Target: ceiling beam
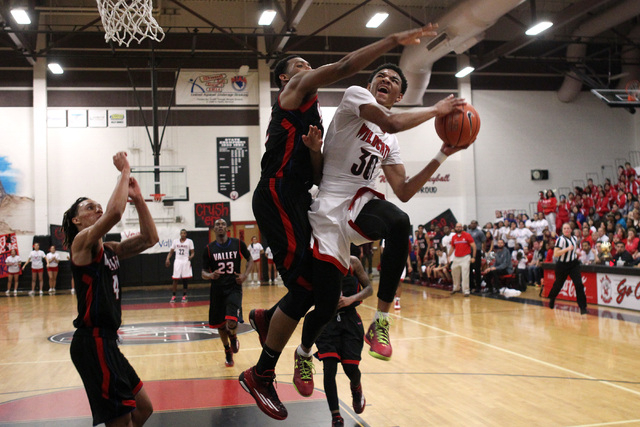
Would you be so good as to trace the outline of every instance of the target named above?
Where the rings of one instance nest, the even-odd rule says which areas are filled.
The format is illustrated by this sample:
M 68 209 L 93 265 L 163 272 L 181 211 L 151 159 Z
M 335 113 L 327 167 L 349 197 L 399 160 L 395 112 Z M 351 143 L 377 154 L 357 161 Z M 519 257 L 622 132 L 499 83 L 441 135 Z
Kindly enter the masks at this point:
M 590 12 L 594 9 L 607 3 L 611 0 L 584 0 L 567 7 L 553 18 L 554 25 L 544 35 L 546 36 L 563 27 L 579 19 Z M 475 66 L 475 70 L 479 71 L 493 64 L 498 61 L 503 57 L 512 53 L 539 39 L 523 34 L 516 38 L 483 55 Z

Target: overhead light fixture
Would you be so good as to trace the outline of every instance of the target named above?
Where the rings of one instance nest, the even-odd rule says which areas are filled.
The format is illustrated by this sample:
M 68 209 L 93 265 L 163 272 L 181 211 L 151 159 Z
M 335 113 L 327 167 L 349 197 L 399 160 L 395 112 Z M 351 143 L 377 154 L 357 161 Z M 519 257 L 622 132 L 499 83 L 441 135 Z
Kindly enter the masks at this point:
M 549 21 L 542 21 L 529 28 L 525 33 L 526 35 L 533 36 L 537 35 L 543 32 L 553 26 L 553 23 Z
M 31 21 L 27 12 L 24 8 L 15 8 L 11 10 L 11 14 L 16 22 L 17 23 L 21 25 L 27 25 L 31 24 Z
M 54 74 L 63 74 L 64 71 L 63 70 L 61 66 L 57 63 L 49 63 L 48 66 L 49 70 Z
M 275 10 L 268 9 L 263 11 L 258 23 L 258 24 L 262 26 L 266 26 L 271 25 L 271 24 L 275 18 L 276 14 Z
M 386 20 L 389 15 L 388 13 L 376 13 L 368 22 L 366 25 L 367 28 L 377 28 Z
M 471 66 L 468 66 L 462 69 L 457 73 L 455 75 L 456 78 L 462 78 L 468 75 L 474 71 L 476 69 L 475 68 Z

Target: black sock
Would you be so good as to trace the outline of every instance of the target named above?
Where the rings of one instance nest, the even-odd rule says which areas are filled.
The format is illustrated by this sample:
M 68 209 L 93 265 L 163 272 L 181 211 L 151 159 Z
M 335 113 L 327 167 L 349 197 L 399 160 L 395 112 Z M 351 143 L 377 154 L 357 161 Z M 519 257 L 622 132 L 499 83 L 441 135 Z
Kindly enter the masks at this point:
M 282 352 L 278 352 L 264 345 L 258 362 L 256 366 L 255 370 L 258 375 L 263 375 L 265 371 L 270 370 L 275 370 L 278 360 Z

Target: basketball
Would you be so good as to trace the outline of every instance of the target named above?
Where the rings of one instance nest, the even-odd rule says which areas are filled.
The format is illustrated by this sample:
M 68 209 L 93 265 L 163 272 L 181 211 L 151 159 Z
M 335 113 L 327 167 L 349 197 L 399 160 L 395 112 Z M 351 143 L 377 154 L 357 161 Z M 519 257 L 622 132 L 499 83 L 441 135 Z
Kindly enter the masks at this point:
M 437 117 L 435 121 L 435 128 L 438 135 L 442 140 L 446 144 L 453 147 L 457 147 L 466 148 L 474 142 L 480 129 L 480 118 L 474 107 L 470 104 L 466 104 L 463 108 L 463 112 L 455 111 L 445 116 Z

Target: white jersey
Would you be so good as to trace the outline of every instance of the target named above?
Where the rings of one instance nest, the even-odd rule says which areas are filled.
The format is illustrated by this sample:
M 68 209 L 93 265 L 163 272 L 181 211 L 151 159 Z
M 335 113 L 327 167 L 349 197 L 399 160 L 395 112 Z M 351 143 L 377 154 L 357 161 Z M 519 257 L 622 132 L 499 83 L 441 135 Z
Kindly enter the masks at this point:
M 187 238 L 183 243 L 180 239 L 174 239 L 172 243 L 171 249 L 175 252 L 175 261 L 189 261 L 190 251 L 194 249 L 194 245 L 192 240 Z
M 362 187 L 375 188 L 375 182 L 381 170 L 382 165 L 402 164 L 398 141 L 395 135 L 385 133 L 375 124 L 360 118 L 360 106 L 378 103 L 372 94 L 364 88 L 357 86 L 352 86 L 347 89 L 330 125 L 327 131 L 323 148 L 324 165 L 320 191 L 343 195 L 347 194 L 353 196 Z
M 256 261 L 260 259 L 260 255 L 263 250 L 263 246 L 259 243 L 255 243 L 254 245 L 253 243 L 248 246 L 248 249 L 250 253 L 253 260 Z
M 46 258 L 48 267 L 57 267 L 59 263 L 60 259 L 60 257 L 58 253 L 51 253 L 51 252 L 46 255 Z
M 43 260 L 45 256 L 44 252 L 40 250 L 36 251 L 35 250 L 30 253 L 29 257 L 31 262 L 31 268 L 34 269 L 43 269 Z
M 16 274 L 20 272 L 20 260 L 19 256 L 15 255 L 17 256 L 8 256 L 5 260 L 5 264 L 6 264 L 8 268 L 7 272 L 11 274 Z

